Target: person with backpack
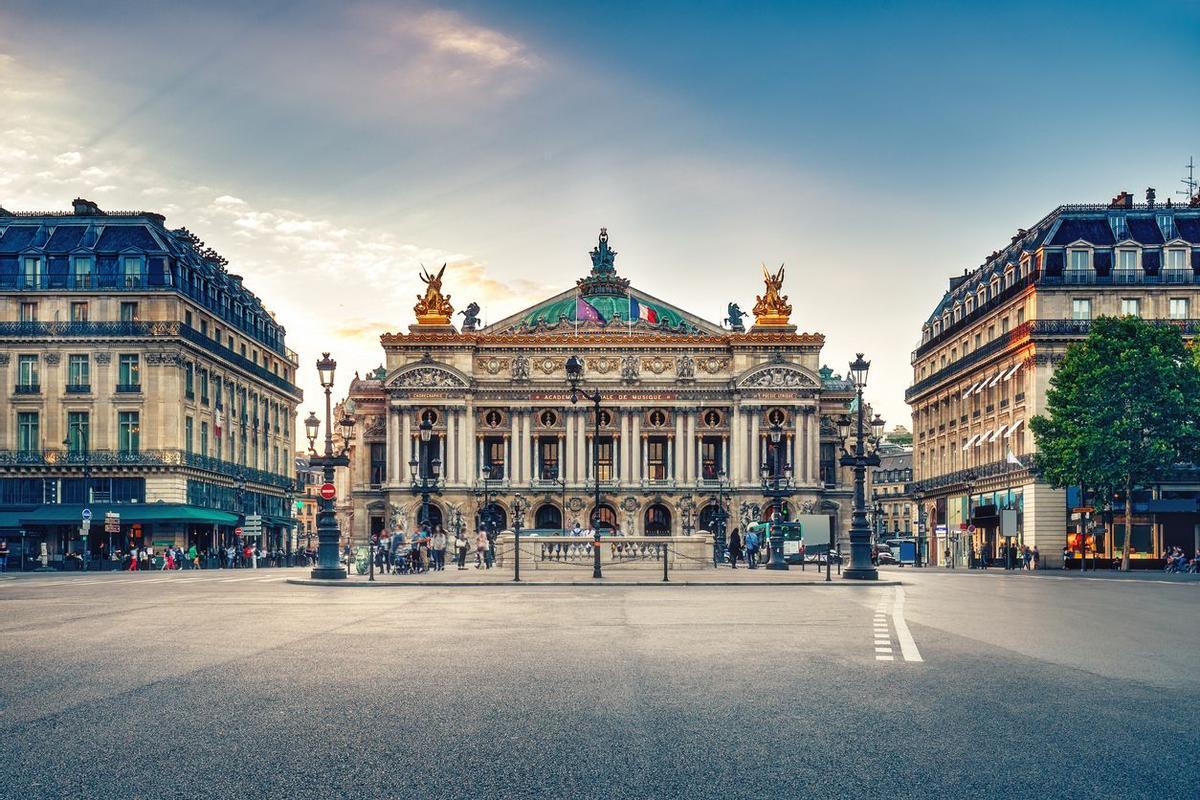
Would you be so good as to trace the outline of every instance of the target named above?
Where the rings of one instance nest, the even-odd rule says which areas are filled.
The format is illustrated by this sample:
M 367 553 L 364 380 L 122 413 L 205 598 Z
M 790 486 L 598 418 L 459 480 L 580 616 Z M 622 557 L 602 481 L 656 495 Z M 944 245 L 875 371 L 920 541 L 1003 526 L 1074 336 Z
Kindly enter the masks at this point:
M 758 535 L 753 529 L 749 529 L 746 534 L 744 544 L 746 551 L 746 561 L 749 569 L 755 569 L 757 565 L 759 546 L 759 540 Z
M 457 531 L 455 536 L 454 545 L 458 570 L 462 570 L 466 569 L 465 564 L 466 556 L 469 544 L 461 531 Z

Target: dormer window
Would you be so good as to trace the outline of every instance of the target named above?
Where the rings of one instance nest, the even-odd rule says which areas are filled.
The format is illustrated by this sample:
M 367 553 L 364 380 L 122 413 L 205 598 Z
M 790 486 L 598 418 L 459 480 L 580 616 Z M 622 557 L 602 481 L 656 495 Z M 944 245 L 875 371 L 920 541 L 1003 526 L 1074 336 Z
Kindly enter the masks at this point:
M 935 321 L 933 325 L 933 336 L 936 336 L 940 334 L 941 327 L 941 323 L 939 321 Z
M 1004 276 L 1004 284 L 1006 288 L 1013 286 L 1015 282 L 1015 270 L 1013 266 L 1009 264 Z
M 956 304 L 953 310 L 953 318 L 956 323 L 960 321 L 962 316 L 962 307 Z
M 1124 272 L 1132 272 L 1138 269 L 1138 251 L 1135 249 L 1119 249 L 1117 252 L 1117 270 Z
M 41 288 L 43 275 L 43 264 L 42 259 L 38 256 L 23 256 L 21 259 L 21 265 L 20 288 L 31 289 Z
M 945 312 L 942 318 L 942 325 L 943 329 L 950 327 L 951 316 L 950 318 L 950 312 Z
M 73 256 L 71 259 L 71 288 L 80 289 L 90 288 L 92 284 L 92 260 L 90 256 Z
M 1091 270 L 1091 254 L 1090 250 L 1084 249 L 1071 249 L 1068 254 L 1068 270 L 1075 272 L 1085 272 Z
M 1187 269 L 1187 251 L 1181 248 L 1172 248 L 1164 251 L 1165 269 L 1169 271 L 1181 272 Z
M 971 314 L 974 309 L 974 302 L 972 297 L 967 297 L 965 303 L 965 311 L 967 315 Z
M 1124 215 L 1110 217 L 1110 224 L 1115 241 L 1119 242 L 1129 238 L 1129 234 L 1126 219 Z
M 985 287 L 981 286 L 978 291 L 977 298 L 977 305 L 981 307 L 986 303 L 987 297 L 987 291 Z
M 1156 219 L 1164 240 L 1169 240 L 1176 237 L 1176 233 L 1174 229 L 1174 223 L 1172 214 L 1157 214 Z
M 123 288 L 140 288 L 143 284 L 143 273 L 142 260 L 140 256 L 123 256 L 121 259 L 121 277 Z
M 997 296 L 1000 291 L 1000 281 L 999 277 L 994 277 L 991 283 L 990 290 L 993 297 Z

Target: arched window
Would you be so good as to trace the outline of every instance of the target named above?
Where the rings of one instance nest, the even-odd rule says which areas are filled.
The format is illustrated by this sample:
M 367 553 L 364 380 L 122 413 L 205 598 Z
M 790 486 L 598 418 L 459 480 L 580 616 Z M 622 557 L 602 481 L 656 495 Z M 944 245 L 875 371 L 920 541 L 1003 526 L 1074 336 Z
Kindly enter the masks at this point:
M 715 532 L 717 525 L 718 514 L 720 510 L 719 504 L 715 503 L 710 503 L 701 510 L 699 517 L 699 524 L 700 530 L 707 532 Z
M 601 531 L 612 531 L 616 529 L 617 525 L 617 516 L 615 510 L 610 506 L 606 504 L 601 504 L 596 514 L 597 526 Z
M 535 528 L 540 529 L 557 529 L 561 530 L 563 527 L 561 510 L 556 506 L 548 503 L 539 507 L 535 514 Z
M 476 530 L 499 532 L 507 529 L 507 515 L 505 509 L 497 503 L 492 503 L 478 511 L 476 517 Z
M 441 508 L 437 504 L 430 502 L 427 507 L 422 504 L 418 504 L 416 512 L 416 517 L 418 528 L 427 523 L 431 531 L 438 525 L 443 525 L 443 516 Z
M 671 532 L 671 515 L 669 509 L 661 504 L 655 504 L 646 509 L 644 520 L 645 536 L 669 536 Z

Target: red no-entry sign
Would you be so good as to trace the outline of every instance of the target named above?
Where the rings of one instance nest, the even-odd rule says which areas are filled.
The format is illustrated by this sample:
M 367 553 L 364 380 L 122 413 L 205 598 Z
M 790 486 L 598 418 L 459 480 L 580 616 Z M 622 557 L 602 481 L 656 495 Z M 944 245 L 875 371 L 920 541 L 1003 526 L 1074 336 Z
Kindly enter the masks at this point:
M 320 488 L 319 493 L 321 498 L 325 500 L 333 500 L 336 496 L 336 491 L 335 486 L 331 483 L 324 483 Z
M 236 537 L 242 537 L 243 533 L 243 531 L 242 527 L 236 527 L 234 532 Z

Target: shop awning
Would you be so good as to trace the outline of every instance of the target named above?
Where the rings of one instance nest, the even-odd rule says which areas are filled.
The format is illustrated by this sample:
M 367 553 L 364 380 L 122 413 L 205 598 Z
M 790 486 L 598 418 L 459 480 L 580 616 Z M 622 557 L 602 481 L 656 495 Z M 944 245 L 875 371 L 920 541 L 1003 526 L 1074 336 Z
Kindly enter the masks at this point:
M 11 529 L 15 530 L 20 528 L 21 515 L 28 512 L 10 511 L 0 511 L 0 530 Z
M 990 380 L 987 384 L 988 388 L 993 387 L 1001 380 L 1003 375 L 1002 371 L 996 373 Z
M 150 503 L 146 504 L 108 504 L 91 506 L 93 527 L 102 526 L 105 515 L 110 510 L 120 515 L 121 524 L 163 522 L 171 522 L 234 525 L 238 522 L 238 516 L 226 512 L 181 504 Z M 19 513 L 21 525 L 75 525 L 81 523 L 83 506 L 79 504 L 41 505 L 30 511 Z
M 972 446 L 972 445 L 979 436 L 978 434 L 971 436 L 964 444 L 961 450 L 965 450 Z
M 1023 425 L 1023 420 L 1017 420 L 1012 426 L 1010 430 L 1006 433 L 1004 438 L 1009 438 Z
M 1003 379 L 1006 381 L 1012 377 L 1020 368 L 1022 366 L 1020 362 L 1016 364 L 1004 374 Z

